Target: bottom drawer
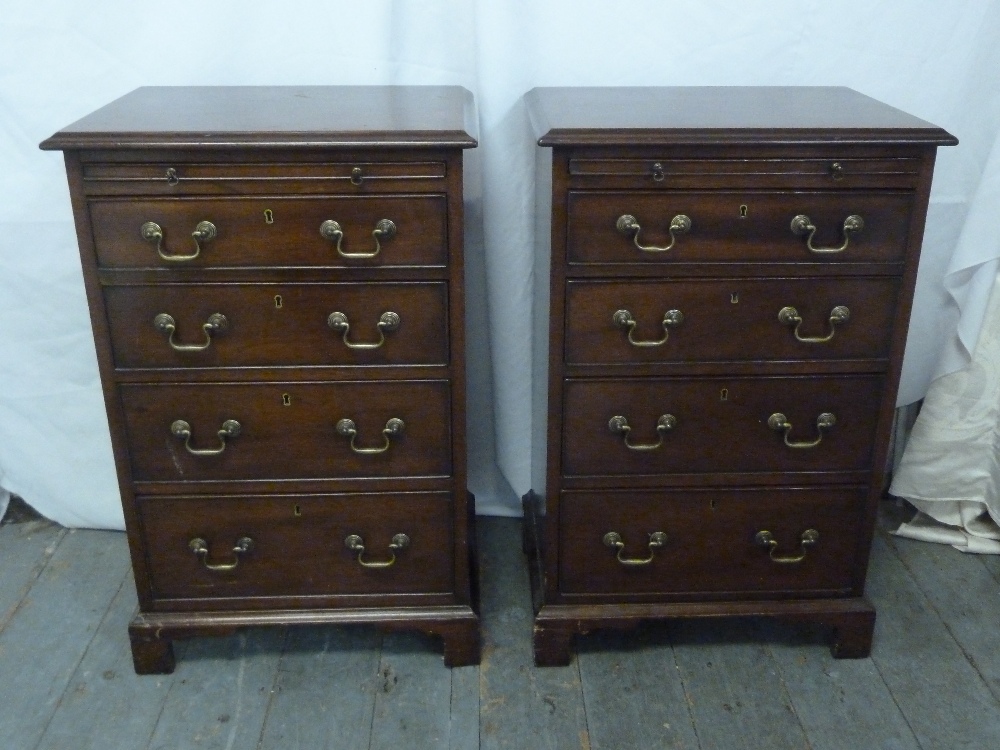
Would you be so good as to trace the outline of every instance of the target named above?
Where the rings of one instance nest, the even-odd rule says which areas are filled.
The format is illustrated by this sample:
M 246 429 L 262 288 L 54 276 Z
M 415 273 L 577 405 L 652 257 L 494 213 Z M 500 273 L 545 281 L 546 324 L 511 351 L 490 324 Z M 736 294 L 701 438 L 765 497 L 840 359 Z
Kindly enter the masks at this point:
M 195 598 L 324 597 L 346 596 L 344 606 L 351 606 L 350 595 L 439 594 L 453 591 L 452 496 L 444 491 L 387 494 L 137 497 L 144 553 L 149 570 L 153 601 Z
M 846 593 L 853 585 L 861 537 L 867 487 L 839 487 L 835 488 L 775 488 L 644 491 L 578 491 L 561 493 L 559 516 L 559 589 L 562 594 L 673 599 L 700 594 L 702 598 L 722 598 L 749 593 L 779 596 L 783 593 Z

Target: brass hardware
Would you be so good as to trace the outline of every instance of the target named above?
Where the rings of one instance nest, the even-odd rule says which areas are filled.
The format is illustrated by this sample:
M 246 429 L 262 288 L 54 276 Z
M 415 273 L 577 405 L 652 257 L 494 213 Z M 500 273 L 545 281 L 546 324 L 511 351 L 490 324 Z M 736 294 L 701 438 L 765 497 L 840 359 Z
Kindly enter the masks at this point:
M 775 555 L 778 545 L 771 532 L 766 530 L 759 531 L 754 537 L 756 545 L 768 548 L 770 559 L 776 563 L 783 564 L 794 564 L 803 561 L 807 555 L 807 548 L 815 545 L 818 541 L 818 531 L 814 529 L 808 529 L 801 533 L 800 542 L 800 553 L 796 555 L 785 556 Z
M 283 300 L 281 295 L 275 295 L 274 300 L 276 309 L 281 309 L 283 305 Z
M 403 432 L 405 425 L 402 419 L 392 418 L 388 420 L 382 432 L 384 443 L 383 447 L 373 448 L 360 448 L 355 445 L 357 434 L 357 429 L 353 420 L 345 418 L 338 421 L 336 425 L 336 430 L 340 435 L 350 438 L 350 446 L 352 451 L 358 454 L 378 454 L 387 451 L 391 444 L 391 437 L 398 436 Z
M 634 558 L 623 558 L 622 554 L 624 551 L 625 545 L 619 533 L 611 531 L 605 534 L 602 540 L 604 545 L 616 550 L 616 557 L 619 563 L 628 567 L 635 567 L 649 565 L 653 560 L 655 556 L 655 550 L 664 546 L 666 542 L 667 538 L 665 533 L 659 531 L 649 534 L 649 540 L 648 545 L 649 553 L 649 557 L 644 559 Z
M 264 213 L 265 223 L 269 225 L 274 223 L 273 213 L 271 209 L 265 209 L 263 213 Z
M 654 181 L 658 182 L 662 182 L 665 177 L 663 168 L 661 163 L 654 163 L 652 169 L 653 170 L 652 177 Z
M 202 538 L 194 538 L 189 543 L 189 548 L 196 556 L 200 557 L 203 564 L 207 569 L 216 572 L 228 572 L 236 569 L 240 561 L 240 555 L 250 553 L 255 545 L 250 537 L 240 537 L 232 551 L 233 555 L 233 561 L 228 563 L 209 563 L 208 558 L 208 548 L 206 540 Z
M 362 566 L 367 568 L 378 569 L 388 568 L 394 564 L 396 560 L 396 551 L 401 550 L 409 546 L 411 540 L 406 534 L 400 533 L 393 536 L 389 546 L 390 556 L 388 560 L 378 561 L 367 561 L 363 559 L 365 548 L 363 538 L 358 535 L 353 534 L 345 537 L 345 546 L 350 550 L 357 553 L 357 562 Z
M 179 183 L 179 179 L 175 168 L 167 168 L 165 175 L 167 183 L 171 186 L 175 186 Z
M 729 392 L 727 388 L 722 388 L 720 391 L 720 401 L 724 402 L 728 400 L 729 396 Z
M 832 428 L 836 423 L 836 416 L 831 413 L 821 413 L 816 419 L 817 437 L 811 441 L 789 441 L 789 435 L 793 427 L 783 413 L 773 413 L 768 420 L 768 428 L 778 432 L 784 432 L 784 442 L 789 448 L 802 449 L 811 448 L 819 445 L 823 437 L 823 430 Z
M 282 402 L 284 406 L 291 406 L 291 396 L 287 393 L 282 393 Z
M 731 293 L 731 295 L 730 300 L 731 304 L 738 304 L 739 302 L 739 294 L 737 293 Z
M 691 230 L 692 223 L 690 217 L 680 213 L 672 218 L 669 228 L 671 243 L 666 247 L 644 246 L 639 243 L 638 236 L 641 228 L 637 220 L 634 216 L 626 214 L 619 217 L 616 223 L 616 230 L 623 235 L 632 235 L 634 244 L 639 250 L 647 252 L 663 252 L 672 249 L 676 243 L 677 235 L 686 233 Z
M 363 183 L 363 170 L 359 167 L 354 167 L 351 172 L 350 180 L 353 185 L 359 186 Z
M 293 515 L 296 517 L 302 517 L 302 513 L 301 506 L 297 504 L 293 506 Z
M 396 331 L 401 323 L 400 317 L 396 312 L 388 311 L 381 315 L 377 327 L 380 337 L 379 341 L 375 343 L 353 343 L 348 340 L 350 325 L 346 314 L 339 312 L 334 312 L 329 315 L 327 320 L 328 326 L 338 333 L 342 333 L 343 342 L 349 348 L 363 350 L 377 349 L 385 343 L 385 331 Z
M 828 335 L 821 337 L 804 337 L 799 334 L 799 329 L 803 321 L 794 307 L 788 306 L 782 308 L 778 314 L 778 321 L 785 325 L 794 325 L 794 336 L 798 341 L 806 343 L 824 343 L 830 341 L 835 335 L 835 326 L 848 320 L 850 316 L 849 308 L 837 305 L 832 309 L 829 317 L 830 331 Z
M 665 433 L 675 428 L 677 424 L 677 418 L 670 414 L 663 414 L 658 419 L 656 429 L 658 436 L 658 442 L 654 444 L 634 444 L 629 442 L 629 433 L 631 429 L 624 416 L 613 416 L 608 423 L 609 430 L 613 433 L 622 435 L 624 444 L 632 451 L 648 451 L 660 448 L 663 444 Z
M 380 219 L 377 223 L 372 235 L 375 240 L 375 250 L 369 253 L 365 252 L 351 253 L 342 251 L 343 232 L 339 223 L 333 220 L 326 220 L 321 224 L 320 233 L 326 240 L 336 241 L 336 249 L 339 255 L 346 258 L 371 258 L 377 256 L 381 249 L 380 238 L 387 240 L 392 238 L 397 230 L 396 225 L 390 219 Z
M 739 209 L 740 218 L 746 218 L 748 214 L 748 205 L 742 204 Z
M 190 444 L 192 433 L 189 423 L 183 420 L 176 420 L 171 424 L 170 431 L 176 437 L 184 440 L 186 449 L 191 455 L 202 456 L 220 455 L 226 448 L 228 439 L 238 437 L 242 429 L 240 423 L 235 420 L 225 420 L 221 428 L 217 433 L 221 442 L 220 448 L 204 449 L 192 448 Z
M 833 180 L 839 181 L 843 179 L 844 175 L 844 170 L 842 165 L 838 162 L 833 162 L 830 167 L 831 176 Z
M 795 234 L 800 236 L 807 235 L 806 244 L 809 250 L 814 253 L 838 253 L 844 251 L 848 246 L 851 234 L 862 231 L 864 227 L 863 218 L 859 215 L 851 214 L 844 220 L 842 228 L 844 239 L 843 243 L 840 247 L 832 248 L 817 248 L 812 245 L 812 239 L 817 230 L 807 215 L 796 215 L 791 222 L 791 231 Z
M 154 318 L 153 325 L 160 332 L 168 335 L 168 342 L 172 349 L 179 352 L 203 351 L 211 345 L 213 334 L 223 332 L 228 329 L 228 321 L 225 315 L 214 312 L 202 326 L 206 341 L 202 344 L 179 344 L 174 341 L 174 335 L 176 331 L 176 323 L 172 316 L 166 313 L 160 313 Z
M 651 341 L 638 341 L 633 338 L 634 330 L 637 324 L 630 311 L 623 309 L 615 312 L 613 316 L 613 323 L 620 328 L 627 329 L 628 333 L 627 337 L 630 344 L 637 347 L 655 347 L 666 343 L 669 337 L 669 327 L 676 326 L 683 322 L 684 317 L 682 312 L 676 309 L 667 311 L 664 315 L 662 325 L 664 332 L 662 339 Z
M 157 252 L 162 259 L 168 261 L 186 261 L 196 259 L 202 250 L 201 243 L 210 241 L 217 236 L 217 230 L 214 224 L 208 221 L 202 221 L 197 224 L 195 229 L 192 233 L 195 245 L 195 252 L 187 255 L 168 254 L 163 251 L 162 245 L 164 237 L 163 230 L 157 223 L 150 221 L 141 225 L 140 232 L 143 240 L 151 243 L 155 242 Z

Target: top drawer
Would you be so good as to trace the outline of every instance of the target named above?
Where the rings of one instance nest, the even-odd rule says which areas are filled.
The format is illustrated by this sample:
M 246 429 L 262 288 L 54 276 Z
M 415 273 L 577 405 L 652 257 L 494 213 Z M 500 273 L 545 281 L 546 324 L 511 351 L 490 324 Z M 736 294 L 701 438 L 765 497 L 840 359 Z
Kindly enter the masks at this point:
M 408 196 L 340 196 L 203 199 L 199 198 L 130 200 L 92 199 L 89 204 L 98 264 L 103 267 L 151 268 L 287 266 L 359 268 L 405 266 L 446 266 L 448 259 L 447 234 L 447 204 L 445 195 L 416 195 Z
M 568 259 L 571 264 L 622 263 L 706 262 L 836 263 L 840 262 L 887 263 L 901 261 L 905 253 L 913 201 L 910 193 L 882 192 L 702 192 L 686 191 L 654 192 L 572 192 L 568 195 Z

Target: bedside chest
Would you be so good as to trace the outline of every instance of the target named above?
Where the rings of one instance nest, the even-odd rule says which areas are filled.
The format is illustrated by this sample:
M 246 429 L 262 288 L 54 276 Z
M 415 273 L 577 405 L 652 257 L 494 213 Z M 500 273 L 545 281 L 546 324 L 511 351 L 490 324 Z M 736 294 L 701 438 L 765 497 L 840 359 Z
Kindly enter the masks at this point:
M 473 561 L 473 505 L 466 488 L 463 260 L 463 149 L 476 147 L 472 94 L 454 87 L 184 87 L 138 89 L 52 136 L 41 147 L 64 152 L 138 595 L 140 609 L 129 629 L 137 673 L 161 673 L 173 670 L 172 638 L 230 633 L 248 625 L 368 623 L 441 635 L 448 666 L 479 663 Z
M 645 619 L 760 615 L 830 625 L 835 656 L 858 657 L 869 654 L 875 613 L 862 594 L 884 471 L 936 149 L 958 142 L 944 130 L 845 88 L 569 88 L 533 90 L 526 96 L 537 148 L 533 492 L 525 500 L 525 537 L 535 598 L 535 659 L 541 665 L 568 663 L 572 636 L 595 628 L 632 626 Z

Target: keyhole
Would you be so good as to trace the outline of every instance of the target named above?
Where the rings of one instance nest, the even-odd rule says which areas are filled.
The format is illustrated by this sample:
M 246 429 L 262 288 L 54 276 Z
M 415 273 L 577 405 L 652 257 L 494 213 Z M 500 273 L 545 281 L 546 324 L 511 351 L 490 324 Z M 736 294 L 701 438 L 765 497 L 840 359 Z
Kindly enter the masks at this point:
M 352 170 L 350 179 L 351 183 L 357 186 L 361 186 L 363 179 L 363 170 L 359 167 L 354 167 Z
M 748 210 L 748 206 L 744 204 L 740 206 L 740 218 L 746 218 L 747 216 Z
M 293 508 L 293 513 L 295 517 L 301 517 L 302 513 L 300 505 L 296 504 Z
M 729 394 L 728 389 L 724 388 L 720 390 L 720 401 L 724 401 L 722 402 L 728 401 Z
M 716 509 L 716 501 L 717 500 L 714 499 L 710 500 L 710 509 L 713 511 L 717 510 Z
M 285 393 L 283 394 L 282 395 L 282 402 L 284 406 L 290 406 L 291 404 L 291 399 L 290 394 L 286 393 Z
M 275 307 L 278 309 L 282 308 L 283 303 L 281 295 L 275 295 L 274 299 Z
M 273 214 L 272 209 L 265 209 L 264 212 L 265 223 L 270 225 L 274 223 Z
M 166 180 L 169 185 L 174 186 L 178 185 L 179 179 L 177 173 L 175 169 L 171 167 L 166 170 Z
M 739 294 L 737 293 L 731 293 L 731 304 L 738 304 L 739 302 Z

